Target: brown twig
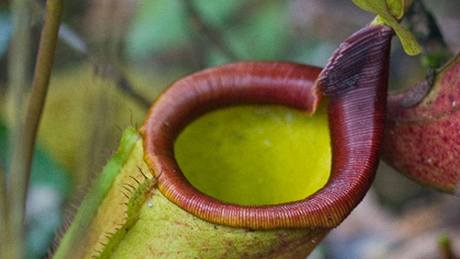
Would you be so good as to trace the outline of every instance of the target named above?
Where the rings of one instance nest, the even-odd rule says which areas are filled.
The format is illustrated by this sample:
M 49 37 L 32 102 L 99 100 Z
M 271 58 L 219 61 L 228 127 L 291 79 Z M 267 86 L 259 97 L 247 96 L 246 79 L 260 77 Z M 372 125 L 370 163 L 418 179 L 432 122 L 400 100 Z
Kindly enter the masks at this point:
M 119 72 L 118 80 L 116 80 L 117 84 L 120 88 L 124 92 L 138 103 L 142 104 L 144 108 L 148 108 L 150 107 L 152 102 L 139 93 L 140 92 L 135 91 L 127 77 L 122 74 L 121 71 L 117 71 Z
M 109 63 L 99 63 L 96 61 L 94 65 L 96 73 L 102 77 L 110 79 L 115 83 L 120 90 L 139 104 L 147 110 L 150 106 L 152 101 L 146 98 L 141 94 L 137 92 L 122 70 L 116 65 Z
M 210 41 L 211 41 L 216 48 L 230 60 L 238 60 L 238 56 L 224 41 L 221 32 L 205 21 L 191 0 L 183 0 L 182 2 L 188 15 L 191 24 L 195 29 L 199 33 L 206 37 Z
M 102 63 L 98 60 L 96 60 L 88 49 L 86 42 L 76 33 L 69 27 L 61 25 L 59 33 L 59 38 L 67 45 L 75 51 L 85 57 L 93 60 L 94 67 L 97 75 L 113 80 L 118 88 L 124 93 L 141 105 L 145 108 L 149 108 L 151 104 L 151 100 L 146 99 L 143 95 L 136 91 L 132 84 L 118 66 L 114 65 L 115 64 Z
M 41 116 L 45 102 L 53 63 L 63 5 L 63 0 L 48 0 L 46 3 L 46 10 L 44 26 L 42 31 L 34 74 L 31 93 L 25 117 L 24 127 L 21 129 L 19 137 L 19 145 L 15 146 L 12 159 L 10 186 L 14 186 L 10 192 L 10 213 L 9 215 L 11 230 L 8 258 L 22 258 L 24 250 L 24 225 L 25 203 L 35 142 Z
M 91 50 L 86 41 L 79 35 L 70 27 L 64 23 L 61 23 L 58 36 L 61 41 L 77 53 L 93 61 L 94 67 L 97 75 L 113 80 L 118 88 L 124 93 L 133 99 L 141 105 L 146 108 L 150 107 L 151 101 L 143 97 L 143 95 L 137 92 L 131 83 L 119 67 L 113 64 L 109 64 L 101 62 Z M 106 73 L 107 70 L 111 73 Z M 38 7 L 42 7 L 40 4 Z M 98 73 L 102 71 L 104 73 Z

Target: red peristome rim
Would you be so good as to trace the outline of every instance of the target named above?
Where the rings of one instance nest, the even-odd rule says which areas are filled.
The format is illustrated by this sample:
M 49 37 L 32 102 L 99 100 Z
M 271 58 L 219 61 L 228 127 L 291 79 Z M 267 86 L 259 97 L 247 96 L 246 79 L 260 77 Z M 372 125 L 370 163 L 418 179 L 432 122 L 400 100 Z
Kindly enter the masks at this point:
M 255 229 L 296 228 L 312 227 L 319 228 L 329 228 L 338 225 L 360 201 L 370 186 L 377 165 L 379 148 L 383 125 L 386 94 L 386 79 L 381 80 L 381 75 L 370 74 L 372 78 L 365 78 L 370 84 L 360 88 L 331 97 L 328 108 L 333 160 L 331 176 L 325 187 L 304 200 L 277 205 L 255 206 L 243 206 L 225 203 L 199 192 L 184 177 L 174 157 L 174 142 L 178 134 L 189 122 L 202 114 L 219 107 L 241 104 L 280 104 L 303 110 L 313 114 L 320 100 L 319 90 L 323 85 L 314 83 L 320 73 L 320 68 L 292 63 L 264 62 L 241 62 L 209 69 L 193 74 L 175 82 L 159 98 L 151 108 L 141 131 L 144 137 L 145 159 L 157 177 L 160 191 L 171 201 L 187 211 L 203 219 L 214 223 Z M 382 62 L 383 66 L 378 67 L 379 71 L 387 68 L 386 62 Z

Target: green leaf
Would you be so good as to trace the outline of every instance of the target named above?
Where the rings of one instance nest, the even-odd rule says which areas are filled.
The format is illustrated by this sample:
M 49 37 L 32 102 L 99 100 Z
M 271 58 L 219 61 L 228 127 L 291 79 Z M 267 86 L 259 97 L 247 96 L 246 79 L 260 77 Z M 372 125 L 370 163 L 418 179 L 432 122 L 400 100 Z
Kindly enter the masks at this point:
M 407 54 L 412 56 L 420 54 L 422 52 L 422 48 L 416 40 L 412 33 L 408 30 L 399 24 L 398 20 L 403 16 L 406 3 L 404 0 L 352 0 L 355 5 L 366 11 L 377 14 L 376 18 L 371 24 L 384 24 L 392 28 L 395 32 L 400 40 L 404 50 Z

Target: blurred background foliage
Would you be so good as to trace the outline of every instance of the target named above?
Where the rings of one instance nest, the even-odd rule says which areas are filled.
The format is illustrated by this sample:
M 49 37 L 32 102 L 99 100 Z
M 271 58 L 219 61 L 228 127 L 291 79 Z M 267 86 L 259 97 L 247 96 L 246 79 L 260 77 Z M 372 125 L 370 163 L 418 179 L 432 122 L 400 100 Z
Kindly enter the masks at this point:
M 207 67 L 239 60 L 286 60 L 322 66 L 342 40 L 371 20 L 372 16 L 361 11 L 348 0 L 212 0 L 84 0 L 78 1 L 65 1 L 65 10 L 48 98 L 41 124 L 32 175 L 27 211 L 28 258 L 44 258 L 52 244 L 53 235 L 64 222 L 64 211 L 75 205 L 115 148 L 123 128 L 129 125 L 140 126 L 149 105 L 168 84 L 184 75 Z M 367 198 L 344 224 L 334 232 L 311 257 L 316 258 L 435 258 L 437 251 L 436 240 L 440 233 L 447 230 L 458 250 L 460 235 L 460 223 L 453 219 L 460 218 L 460 206 L 453 198 L 417 185 L 384 165 L 379 169 L 374 186 Z M 0 166 L 8 168 L 8 128 L 12 123 L 12 108 L 8 105 L 13 97 L 7 94 L 7 63 L 8 51 L 15 42 L 11 42 L 12 24 L 8 0 L 0 2 Z M 392 52 L 390 88 L 394 90 L 403 88 L 424 78 L 427 72 L 426 57 L 407 57 L 396 39 Z M 426 7 L 436 18 L 449 49 L 454 53 L 460 51 L 460 0 L 440 0 L 436 1 L 424 1 Z M 31 60 L 35 55 L 43 13 L 43 1 L 33 1 Z M 414 30 L 426 49 L 436 48 L 436 44 L 426 39 L 426 29 L 415 26 Z M 419 22 L 416 15 L 411 27 Z M 414 237 L 414 233 L 424 238 L 420 240 Z

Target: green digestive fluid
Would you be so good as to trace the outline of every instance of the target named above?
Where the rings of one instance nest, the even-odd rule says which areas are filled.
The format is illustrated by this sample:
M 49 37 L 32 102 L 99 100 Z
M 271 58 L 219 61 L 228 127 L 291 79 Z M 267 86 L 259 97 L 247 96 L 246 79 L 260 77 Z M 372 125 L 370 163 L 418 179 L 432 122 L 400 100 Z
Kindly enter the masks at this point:
M 282 106 L 266 105 L 248 105 L 231 107 L 210 112 L 200 117 L 188 125 L 177 138 L 175 145 L 175 153 L 176 159 L 185 176 L 191 184 L 201 192 L 224 202 L 242 205 L 265 205 L 285 203 L 304 199 L 321 189 L 327 182 L 330 175 L 331 163 L 331 151 L 329 130 L 326 109 L 322 105 L 312 117 L 300 111 Z

